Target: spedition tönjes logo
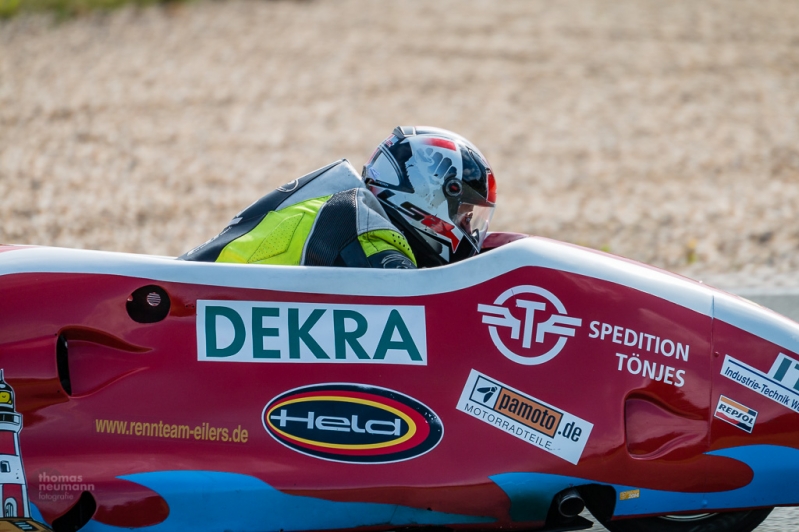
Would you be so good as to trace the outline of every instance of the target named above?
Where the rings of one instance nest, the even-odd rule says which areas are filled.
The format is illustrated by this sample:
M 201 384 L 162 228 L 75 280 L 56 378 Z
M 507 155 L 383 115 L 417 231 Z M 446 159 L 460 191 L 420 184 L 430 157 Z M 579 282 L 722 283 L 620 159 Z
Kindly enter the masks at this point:
M 280 443 L 298 452 L 321 459 L 342 462 L 371 464 L 397 462 L 417 457 L 433 449 L 443 437 L 443 426 L 437 415 L 429 408 L 417 400 L 395 391 L 379 387 L 346 383 L 332 383 L 301 387 L 281 394 L 268 403 L 264 409 L 262 421 L 267 432 Z
M 482 323 L 487 324 L 491 339 L 499 351 L 507 358 L 519 364 L 528 365 L 539 365 L 551 360 L 561 352 L 568 338 L 575 336 L 576 330 L 582 323 L 582 319 L 569 316 L 563 303 L 551 292 L 538 286 L 523 285 L 507 289 L 497 297 L 493 304 L 478 304 L 477 310 L 482 314 Z M 514 312 L 520 315 L 514 317 Z

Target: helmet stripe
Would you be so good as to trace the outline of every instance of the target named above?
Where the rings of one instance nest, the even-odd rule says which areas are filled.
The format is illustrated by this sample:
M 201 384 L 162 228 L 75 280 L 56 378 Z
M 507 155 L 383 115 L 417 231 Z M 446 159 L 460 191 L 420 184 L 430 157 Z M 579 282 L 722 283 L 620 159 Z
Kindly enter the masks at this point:
M 420 139 L 424 144 L 446 149 L 457 151 L 456 144 L 452 141 L 447 139 L 432 137 L 429 137 Z

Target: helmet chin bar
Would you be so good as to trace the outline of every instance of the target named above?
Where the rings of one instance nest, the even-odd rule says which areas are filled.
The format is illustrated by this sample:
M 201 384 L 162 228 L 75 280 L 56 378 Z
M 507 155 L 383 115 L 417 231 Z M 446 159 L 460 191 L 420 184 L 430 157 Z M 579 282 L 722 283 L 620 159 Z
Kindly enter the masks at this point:
M 418 267 L 431 267 L 444 265 L 448 263 L 442 256 L 440 252 L 443 246 L 440 242 L 434 241 L 435 248 L 432 243 L 423 238 L 417 230 L 411 226 L 410 222 L 391 204 L 385 201 L 380 201 L 393 224 L 402 232 L 409 244 L 417 261 Z
M 467 236 L 465 236 L 461 241 L 456 252 L 452 256 L 450 262 L 451 263 L 466 259 L 478 254 L 479 250 L 476 246 L 472 239 Z
M 479 252 L 475 244 L 469 236 L 465 236 L 461 240 L 456 251 L 452 252 L 449 242 L 440 241 L 428 233 L 422 233 L 412 226 L 409 220 L 393 205 L 386 201 L 380 201 L 392 222 L 397 226 L 406 238 L 417 260 L 419 267 L 431 267 L 449 264 L 472 257 Z
M 449 246 L 445 245 L 430 235 L 422 232 L 423 233 L 418 233 L 425 242 L 426 245 L 438 256 L 442 258 L 443 264 L 449 263 L 452 254 Z

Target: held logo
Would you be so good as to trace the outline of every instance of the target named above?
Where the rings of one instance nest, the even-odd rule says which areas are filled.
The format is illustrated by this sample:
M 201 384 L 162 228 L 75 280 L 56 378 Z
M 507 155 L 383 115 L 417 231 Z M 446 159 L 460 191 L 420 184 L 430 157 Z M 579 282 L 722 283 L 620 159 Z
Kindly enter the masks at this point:
M 717 418 L 749 433 L 752 432 L 757 418 L 758 412 L 735 401 L 721 394 L 714 415 Z
M 196 321 L 198 361 L 312 363 L 356 363 L 418 365 L 427 365 L 425 310 L 422 306 L 349 305 L 270 302 L 225 301 L 198 300 Z
M 264 409 L 262 419 L 265 429 L 278 442 L 295 451 L 317 458 L 339 462 L 373 464 L 396 462 L 415 458 L 430 451 L 440 442 L 443 435 L 443 425 L 435 413 L 417 400 L 393 390 L 357 384 L 321 384 L 298 388 L 281 394 L 268 403 Z
M 581 326 L 582 319 L 568 316 L 565 307 L 557 297 L 549 291 L 537 286 L 523 285 L 506 290 L 495 300 L 493 305 L 478 304 L 478 312 L 483 313 L 482 322 L 487 324 L 492 341 L 503 355 L 514 362 L 525 365 L 536 365 L 544 363 L 555 357 L 563 348 L 568 338 L 575 336 L 576 328 Z

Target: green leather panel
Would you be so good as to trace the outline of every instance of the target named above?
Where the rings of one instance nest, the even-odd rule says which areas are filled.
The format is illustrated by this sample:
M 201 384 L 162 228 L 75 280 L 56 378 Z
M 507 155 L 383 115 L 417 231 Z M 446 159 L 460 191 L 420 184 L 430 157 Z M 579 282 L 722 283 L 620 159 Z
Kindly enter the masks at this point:
M 405 255 L 416 265 L 416 261 L 412 251 L 405 237 L 397 231 L 382 229 L 380 230 L 370 231 L 359 235 L 358 239 L 367 257 L 387 250 L 400 251 Z
M 282 265 L 300 265 L 304 246 L 320 209 L 331 196 L 323 196 L 298 203 L 269 213 L 253 230 L 228 244 L 219 255 L 217 262 Z

